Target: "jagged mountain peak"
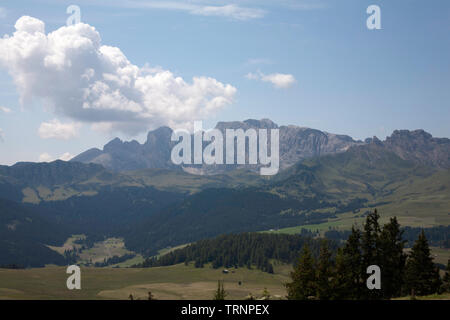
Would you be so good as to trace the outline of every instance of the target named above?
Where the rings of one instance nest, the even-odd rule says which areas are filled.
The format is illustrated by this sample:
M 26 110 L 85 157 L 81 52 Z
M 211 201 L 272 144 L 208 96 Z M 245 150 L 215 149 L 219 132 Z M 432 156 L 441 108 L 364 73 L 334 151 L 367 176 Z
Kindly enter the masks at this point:
M 163 126 L 148 132 L 146 142 L 143 144 L 153 144 L 157 143 L 158 140 L 162 140 L 166 141 L 168 139 L 170 140 L 171 135 L 173 131 L 172 129 L 166 126 Z
M 259 120 L 253 119 L 249 119 L 242 121 L 227 121 L 229 122 L 222 121 L 217 123 L 215 128 L 221 130 L 221 131 L 227 129 L 241 129 L 246 130 L 250 128 L 257 129 L 273 129 L 278 128 L 278 125 L 271 120 L 266 118 Z
M 222 131 L 229 129 L 273 129 L 277 127 L 280 131 L 279 139 L 280 151 L 280 168 L 283 169 L 291 166 L 301 160 L 331 154 L 342 153 L 353 147 L 369 145 L 378 146 L 381 153 L 382 149 L 394 153 L 403 159 L 426 165 L 430 165 L 440 168 L 450 168 L 450 140 L 445 138 L 433 138 L 431 134 L 422 129 L 412 130 L 396 130 L 383 142 L 375 136 L 364 141 L 355 140 L 348 135 L 336 134 L 311 128 L 292 125 L 285 125 L 279 126 L 270 119 L 248 119 L 243 121 L 223 121 L 217 123 L 216 128 Z M 103 150 L 92 148 L 72 159 L 74 161 L 98 163 L 109 169 L 116 171 L 124 171 L 150 168 L 183 169 L 173 164 L 170 159 L 171 150 L 175 144 L 171 139 L 172 129 L 167 126 L 163 126 L 148 132 L 146 142 L 142 144 L 134 140 L 129 142 L 116 138 L 104 146 Z M 217 174 L 239 166 L 196 166 L 196 172 L 204 174 Z
M 148 132 L 146 143 L 140 144 L 134 140 L 130 142 L 125 142 L 117 137 L 105 145 L 103 149 L 90 149 L 75 157 L 71 161 L 91 162 L 100 164 L 115 171 L 121 171 L 151 168 L 180 169 L 182 168 L 173 164 L 170 159 L 171 150 L 175 143 L 171 141 L 172 128 L 164 126 Z M 280 168 L 285 168 L 303 159 L 328 154 L 343 152 L 351 146 L 363 143 L 355 140 L 348 136 L 329 133 L 310 128 L 291 125 L 285 126 L 279 126 L 270 119 L 264 118 L 259 120 L 253 119 L 238 121 L 218 122 L 216 128 L 222 131 L 229 129 L 280 129 Z M 211 174 L 220 173 L 234 168 L 234 166 L 207 166 L 197 172 Z
M 395 130 L 383 143 L 385 147 L 395 153 L 403 159 L 410 160 L 420 164 L 432 166 L 440 168 L 450 168 L 450 139 L 444 138 L 436 138 L 422 129 L 412 131 L 408 130 Z
M 433 139 L 433 136 L 429 133 L 422 129 L 412 130 L 413 131 L 402 129 L 404 130 L 394 130 L 394 132 L 390 136 L 385 139 L 388 141 L 396 140 L 409 139 L 418 139 L 429 140 Z

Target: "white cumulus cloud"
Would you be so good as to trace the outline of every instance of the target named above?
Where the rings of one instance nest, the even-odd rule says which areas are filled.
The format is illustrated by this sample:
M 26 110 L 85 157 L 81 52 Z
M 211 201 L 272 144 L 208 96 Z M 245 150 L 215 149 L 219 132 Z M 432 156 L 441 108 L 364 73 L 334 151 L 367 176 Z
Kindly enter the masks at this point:
M 229 84 L 224 84 L 213 78 L 201 76 L 195 77 L 189 82 L 167 70 L 139 67 L 131 63 L 118 47 L 102 45 L 99 32 L 92 26 L 81 23 L 70 26 L 65 26 L 46 34 L 44 23 L 36 18 L 23 15 L 15 24 L 15 32 L 0 39 L 0 65 L 8 70 L 18 88 L 22 104 L 36 97 L 46 102 L 46 107 L 56 114 L 69 118 L 76 122 L 83 122 L 106 125 L 112 130 L 135 134 L 162 125 L 179 127 L 198 119 L 204 119 L 231 103 L 236 92 L 236 88 Z
M 10 113 L 11 111 L 12 110 L 8 108 L 3 106 L 0 106 L 0 111 L 1 111 L 5 113 Z
M 256 73 L 247 73 L 246 78 L 253 80 L 259 80 L 265 82 L 269 82 L 276 88 L 287 88 L 292 86 L 296 81 L 294 76 L 290 74 L 286 74 L 278 73 L 267 74 L 267 75 L 260 72 Z
M 155 9 L 162 9 L 176 11 L 183 11 L 192 15 L 213 16 L 225 17 L 237 20 L 246 20 L 262 18 L 266 15 L 266 10 L 258 8 L 244 7 L 234 3 L 218 4 L 217 1 L 154 1 L 130 1 L 122 1 L 119 5 L 130 8 Z
M 65 153 L 59 157 L 59 159 L 64 161 L 68 161 L 75 156 L 73 156 L 73 155 L 68 152 Z
M 217 16 L 230 17 L 239 20 L 244 20 L 255 19 L 264 17 L 266 12 L 261 9 L 240 7 L 240 6 L 233 4 L 229 4 L 221 6 L 201 6 L 197 8 L 190 10 L 191 14 L 195 14 L 209 16 Z
M 52 121 L 46 122 L 41 123 L 40 128 L 39 126 L 38 132 L 39 136 L 44 139 L 54 138 L 59 139 L 63 139 L 67 140 L 76 137 L 78 134 L 78 130 L 81 125 L 82 124 L 74 122 L 68 123 L 61 123 L 58 119 L 53 119 Z
M 47 152 L 43 152 L 45 153 L 40 154 L 38 160 L 40 162 L 51 162 L 55 160 L 59 160 L 68 161 L 72 158 L 73 158 L 73 155 L 68 152 L 67 152 L 63 154 L 59 157 L 54 157 L 48 153 Z
M 38 160 L 40 162 L 51 162 L 53 159 L 53 157 L 49 154 L 47 152 L 43 152 L 45 153 L 40 154 Z

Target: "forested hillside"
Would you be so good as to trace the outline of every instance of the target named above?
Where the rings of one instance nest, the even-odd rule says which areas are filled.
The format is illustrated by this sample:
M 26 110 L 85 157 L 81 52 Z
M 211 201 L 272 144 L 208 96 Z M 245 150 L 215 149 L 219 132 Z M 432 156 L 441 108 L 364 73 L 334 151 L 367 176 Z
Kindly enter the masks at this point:
M 196 267 L 202 267 L 206 264 L 211 263 L 213 268 L 223 267 L 227 268 L 236 267 L 245 267 L 252 268 L 252 266 L 267 272 L 273 273 L 273 267 L 270 261 L 275 260 L 286 263 L 293 263 L 306 243 L 310 247 L 315 255 L 318 256 L 321 239 L 313 239 L 308 237 L 297 235 L 274 234 L 266 233 L 243 233 L 241 234 L 232 234 L 224 235 L 211 239 L 201 240 L 195 243 L 169 253 L 158 258 L 150 258 L 138 266 L 145 267 L 164 266 L 185 263 L 194 262 Z M 330 246 L 335 253 L 337 246 L 333 241 Z
M 23 267 L 41 267 L 47 264 L 64 264 L 65 260 L 63 256 L 48 248 L 46 245 L 62 245 L 67 238 L 71 234 L 70 229 L 63 225 L 45 220 L 40 211 L 8 200 L 0 199 L 0 265 L 14 264 Z

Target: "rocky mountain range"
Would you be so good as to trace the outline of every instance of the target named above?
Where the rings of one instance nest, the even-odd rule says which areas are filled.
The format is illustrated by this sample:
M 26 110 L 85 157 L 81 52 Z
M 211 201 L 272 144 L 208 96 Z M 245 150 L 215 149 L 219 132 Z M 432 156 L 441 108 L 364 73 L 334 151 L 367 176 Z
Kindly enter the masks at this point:
M 404 130 L 395 130 L 390 137 L 389 137 L 382 143 L 384 147 L 398 155 L 401 158 L 405 160 L 410 160 L 417 163 L 431 166 L 442 169 L 446 169 L 450 168 L 450 139 L 446 138 L 435 138 L 430 134 L 422 130 L 416 130 L 412 131 Z
M 219 122 L 215 128 L 220 130 L 225 136 L 225 129 L 279 129 L 280 161 L 280 169 L 285 169 L 304 159 L 345 152 L 351 147 L 362 146 L 372 143 L 378 144 L 386 150 L 394 153 L 404 160 L 409 160 L 424 165 L 429 165 L 442 169 L 450 168 L 450 138 L 435 138 L 423 130 L 396 130 L 385 141 L 381 141 L 377 137 L 369 138 L 364 141 L 355 140 L 349 136 L 330 133 L 310 128 L 292 125 L 280 126 L 268 119 L 256 120 L 250 119 L 245 121 Z M 215 165 L 188 165 L 178 166 L 173 164 L 170 158 L 171 151 L 176 142 L 171 141 L 172 129 L 168 127 L 161 127 L 148 133 L 146 142 L 141 144 L 135 140 L 128 142 L 116 138 L 105 145 L 102 150 L 96 148 L 90 149 L 73 158 L 73 162 L 93 163 L 100 164 L 106 168 L 117 172 L 153 168 L 181 170 L 197 174 L 216 174 L 242 167 L 238 165 L 219 166 Z M 255 171 L 259 167 L 246 165 L 245 167 Z
M 146 142 L 141 144 L 135 140 L 128 142 L 116 138 L 104 146 L 103 150 L 95 148 L 86 151 L 75 157 L 71 161 L 102 164 L 107 169 L 118 171 L 125 171 L 151 168 L 182 169 L 191 173 L 208 174 L 215 174 L 242 167 L 237 165 L 227 166 L 186 165 L 182 167 L 172 164 L 170 157 L 171 151 L 176 142 L 171 141 L 172 128 L 161 127 L 148 133 Z M 280 141 L 280 168 L 284 169 L 303 159 L 346 151 L 351 146 L 365 144 L 361 141 L 356 141 L 349 136 L 329 133 L 314 129 L 292 125 L 286 126 L 280 126 L 268 119 L 256 120 L 251 119 L 243 121 L 218 122 L 215 128 L 220 130 L 224 135 L 224 146 L 225 144 L 225 129 L 234 129 L 279 129 Z M 256 170 L 258 166 L 245 166 Z

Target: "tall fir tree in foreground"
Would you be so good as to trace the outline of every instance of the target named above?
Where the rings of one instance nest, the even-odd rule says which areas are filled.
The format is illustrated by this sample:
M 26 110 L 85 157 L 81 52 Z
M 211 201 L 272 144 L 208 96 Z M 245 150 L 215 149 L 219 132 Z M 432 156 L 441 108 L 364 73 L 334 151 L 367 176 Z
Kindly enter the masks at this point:
M 303 300 L 313 297 L 323 300 L 331 299 L 335 300 L 352 299 L 360 300 L 379 299 L 389 299 L 412 293 L 416 295 L 426 295 L 443 291 L 450 291 L 450 275 L 448 270 L 442 282 L 437 267 L 433 261 L 423 229 L 414 245 L 408 257 L 404 252 L 405 242 L 402 238 L 402 231 L 396 217 L 393 217 L 380 229 L 378 212 L 376 210 L 367 216 L 362 232 L 354 226 L 344 246 L 338 249 L 335 260 L 333 261 L 327 242 L 322 242 L 317 263 L 306 244 L 304 247 L 298 262 L 291 274 L 292 282 L 286 285 L 288 293 L 288 299 Z M 370 265 L 375 265 L 380 268 L 381 276 L 381 289 L 369 289 L 366 283 L 369 276 L 366 271 Z M 446 269 L 450 269 L 450 262 Z
M 333 299 L 360 299 L 362 294 L 363 287 L 362 270 L 361 236 L 361 232 L 353 226 L 351 233 L 344 246 L 345 247 L 339 249 L 336 258 L 336 267 L 335 276 L 333 280 Z
M 316 281 L 316 297 L 321 300 L 327 300 L 331 299 L 333 295 L 332 280 L 333 276 L 333 272 L 332 255 L 329 248 L 329 244 L 327 240 L 323 240 L 321 244 L 317 268 Z
M 381 280 L 382 286 L 381 291 L 383 299 L 389 299 L 393 297 L 397 297 L 401 295 L 402 291 L 406 258 L 406 254 L 404 252 L 404 246 L 406 241 L 402 239 L 402 232 L 396 217 L 390 218 L 390 222 L 384 225 L 380 235 L 378 243 L 379 247 L 379 260 L 381 271 Z
M 285 285 L 288 293 L 287 298 L 290 300 L 305 300 L 311 297 L 315 296 L 316 283 L 315 266 L 315 261 L 307 244 L 305 244 L 303 248 L 299 259 L 291 275 L 292 282 Z
M 444 277 L 443 276 L 442 287 L 442 292 L 449 292 L 450 294 L 450 258 L 447 263 L 446 271 Z
M 380 266 L 381 259 L 380 246 L 380 234 L 381 232 L 379 224 L 379 215 L 376 208 L 375 210 L 367 215 L 366 220 L 363 227 L 363 231 L 361 239 L 362 262 L 361 271 L 362 272 L 361 276 L 363 279 L 367 278 L 366 269 L 371 265 L 376 265 Z M 381 299 L 382 293 L 378 290 L 369 290 L 368 291 L 366 287 L 362 292 L 362 299 Z
M 412 295 L 427 295 L 435 293 L 439 291 L 441 282 L 438 269 L 433 262 L 428 243 L 423 230 L 422 231 L 411 250 L 411 251 L 407 260 L 405 272 L 405 285 L 406 293 L 410 293 Z
M 225 298 L 227 294 L 224 288 L 223 281 L 218 280 L 218 287 L 214 295 L 213 300 L 225 300 Z

